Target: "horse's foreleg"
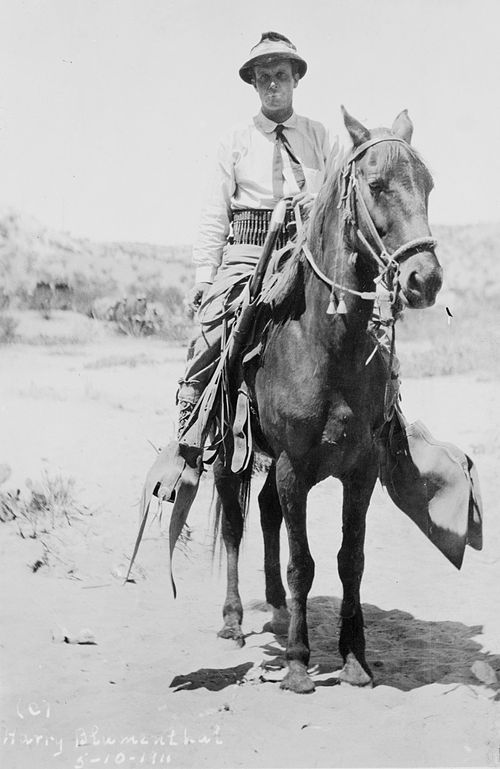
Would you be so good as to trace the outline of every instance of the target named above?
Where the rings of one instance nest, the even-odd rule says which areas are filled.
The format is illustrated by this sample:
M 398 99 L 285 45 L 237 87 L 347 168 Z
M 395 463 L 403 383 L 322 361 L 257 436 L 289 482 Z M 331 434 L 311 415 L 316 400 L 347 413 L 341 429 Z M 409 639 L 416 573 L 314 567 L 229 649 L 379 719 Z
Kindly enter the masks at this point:
M 372 675 L 365 658 L 365 647 L 364 626 L 360 598 L 360 586 L 364 568 L 364 547 L 366 515 L 377 476 L 377 464 L 374 458 L 369 458 L 362 468 L 356 470 L 342 480 L 344 489 L 343 502 L 343 531 L 342 544 L 338 554 L 338 568 L 343 587 L 343 597 L 341 609 L 341 629 L 339 641 L 339 649 L 344 661 L 344 666 L 340 674 L 340 680 L 358 686 L 371 685 Z
M 298 693 L 305 693 L 313 691 L 315 687 L 307 672 L 310 654 L 307 625 L 307 599 L 314 575 L 314 562 L 308 547 L 306 524 L 306 507 L 308 487 L 302 478 L 297 475 L 286 455 L 281 455 L 277 462 L 276 480 L 279 497 L 288 533 L 290 555 L 287 572 L 288 583 L 291 595 L 291 613 L 286 656 L 289 670 L 281 684 L 282 688 L 289 689 Z
M 280 530 L 283 516 L 276 485 L 276 469 L 273 463 L 258 498 L 260 510 L 264 545 L 264 560 L 266 595 L 266 601 L 272 607 L 273 615 L 269 628 L 273 633 L 285 636 L 288 632 L 290 618 L 286 603 L 286 595 L 281 576 L 280 555 Z
M 245 644 L 242 630 L 243 609 L 238 587 L 238 565 L 239 549 L 243 532 L 243 514 L 239 500 L 239 478 L 226 469 L 220 466 L 214 468 L 215 482 L 222 506 L 221 527 L 227 558 L 227 588 L 223 611 L 224 625 L 217 635 L 222 638 L 234 640 L 239 647 Z

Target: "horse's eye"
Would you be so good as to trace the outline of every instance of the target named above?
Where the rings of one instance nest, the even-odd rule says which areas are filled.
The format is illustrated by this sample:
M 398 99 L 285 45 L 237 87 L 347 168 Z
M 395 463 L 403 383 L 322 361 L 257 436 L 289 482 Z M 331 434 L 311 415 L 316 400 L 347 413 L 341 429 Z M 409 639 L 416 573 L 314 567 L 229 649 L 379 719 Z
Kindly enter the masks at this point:
M 379 193 L 383 190 L 383 184 L 381 180 L 380 179 L 376 179 L 368 182 L 368 186 L 369 186 L 371 192 L 375 195 Z

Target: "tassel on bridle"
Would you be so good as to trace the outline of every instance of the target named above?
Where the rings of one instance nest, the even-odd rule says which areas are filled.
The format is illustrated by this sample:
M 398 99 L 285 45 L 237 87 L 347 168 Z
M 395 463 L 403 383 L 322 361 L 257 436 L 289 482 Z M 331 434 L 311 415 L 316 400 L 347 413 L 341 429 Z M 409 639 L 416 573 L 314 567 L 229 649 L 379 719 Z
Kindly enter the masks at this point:
M 338 315 L 343 315 L 347 314 L 347 308 L 344 297 L 344 294 L 341 295 L 336 306 L 335 303 L 336 298 L 333 289 L 330 294 L 330 298 L 326 314 L 331 315 L 337 314 Z

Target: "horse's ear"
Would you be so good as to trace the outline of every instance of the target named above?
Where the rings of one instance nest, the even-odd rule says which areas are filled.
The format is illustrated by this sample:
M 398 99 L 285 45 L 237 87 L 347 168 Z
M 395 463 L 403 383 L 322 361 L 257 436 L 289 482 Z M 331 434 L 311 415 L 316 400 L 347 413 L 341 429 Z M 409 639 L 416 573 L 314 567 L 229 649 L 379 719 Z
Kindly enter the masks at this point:
M 341 107 L 345 126 L 353 142 L 354 147 L 357 147 L 370 139 L 370 133 L 368 129 L 364 127 L 361 123 L 349 114 L 342 104 Z
M 410 145 L 413 132 L 413 124 L 408 114 L 408 112 L 405 108 L 396 118 L 392 126 L 392 132 L 397 136 L 405 140 Z

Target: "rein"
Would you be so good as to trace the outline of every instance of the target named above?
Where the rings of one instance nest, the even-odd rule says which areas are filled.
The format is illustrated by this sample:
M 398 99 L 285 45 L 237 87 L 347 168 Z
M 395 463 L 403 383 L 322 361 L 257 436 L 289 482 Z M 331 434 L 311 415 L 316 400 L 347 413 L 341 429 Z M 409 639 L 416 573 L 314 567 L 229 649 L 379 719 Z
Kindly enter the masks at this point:
M 319 267 L 316 262 L 308 245 L 304 234 L 304 242 L 299 245 L 315 275 L 332 290 L 337 288 L 367 300 L 375 300 L 376 292 L 360 292 L 346 287 L 330 279 Z M 295 218 L 298 226 L 298 231 L 304 233 L 303 226 L 299 203 L 297 204 L 294 209 Z

